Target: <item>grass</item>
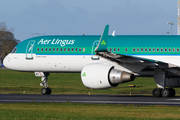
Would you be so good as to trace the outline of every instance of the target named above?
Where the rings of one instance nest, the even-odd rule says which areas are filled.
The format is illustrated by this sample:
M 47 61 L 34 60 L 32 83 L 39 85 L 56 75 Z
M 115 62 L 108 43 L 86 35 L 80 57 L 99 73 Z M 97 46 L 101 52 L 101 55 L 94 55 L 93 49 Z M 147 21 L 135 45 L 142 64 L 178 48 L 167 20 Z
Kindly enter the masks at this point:
M 38 119 L 42 120 L 49 119 L 55 120 L 53 119 L 75 119 L 88 120 L 86 119 L 93 120 L 110 120 L 108 119 L 118 120 L 122 119 L 129 120 L 144 120 L 163 119 L 170 120 L 179 119 L 180 115 L 179 116 L 180 108 L 180 107 L 174 106 L 151 106 L 129 105 L 124 105 L 118 104 L 120 105 L 104 104 L 88 104 L 66 103 L 19 103 L 7 104 L 1 103 L 0 106 L 0 118 L 1 120 L 6 119 Z
M 80 74 L 78 73 L 51 73 L 48 79 L 49 86 L 52 90 L 52 94 L 88 94 L 88 92 L 91 92 L 91 94 L 129 94 L 130 92 L 133 94 L 151 94 L 151 91 L 157 86 L 152 78 L 137 78 L 135 81 L 127 83 L 120 84 L 119 86 L 114 88 L 102 90 L 97 90 L 87 89 L 83 84 L 81 81 Z M 25 92 L 29 94 L 40 94 L 40 91 L 42 87 L 40 86 L 39 85 L 41 81 L 41 77 L 35 77 L 34 73 L 23 72 L 19 72 L 10 70 L 0 70 L 0 80 L 1 84 L 0 89 L 0 93 L 17 93 L 22 94 L 24 90 Z M 130 88 L 127 86 L 131 84 L 136 85 L 136 87 L 134 88 Z
M 49 86 L 52 90 L 52 94 L 88 94 L 89 92 L 92 94 L 108 94 L 115 95 L 128 94 L 131 92 L 132 94 L 145 95 L 150 95 L 152 94 L 152 90 L 157 87 L 155 81 L 151 78 L 136 78 L 134 81 L 126 83 L 120 84 L 117 87 L 109 89 L 100 90 L 96 90 L 88 89 L 84 86 L 82 82 L 81 83 L 80 73 L 51 73 L 48 79 Z M 34 73 L 23 72 L 19 72 L 10 70 L 0 70 L 0 84 L 1 82 L 0 89 L 0 93 L 11 93 L 22 94 L 24 90 L 26 94 L 41 94 L 41 88 L 43 88 L 39 85 L 41 81 L 41 77 L 35 77 Z M 137 85 L 135 86 L 137 87 L 133 88 L 128 87 L 128 85 Z M 176 92 L 179 96 L 180 90 L 176 88 Z
M 37 103 L 34 102 L 30 103 L 0 103 L 0 120 L 12 119 L 16 120 L 23 119 L 21 120 L 28 119 L 52 120 L 57 119 L 69 120 L 73 119 L 88 120 L 94 119 L 92 120 L 108 120 L 110 119 L 117 120 L 121 119 L 126 120 L 150 120 L 159 119 L 174 120 L 180 118 L 180 106 L 168 106 L 158 105 L 154 106 L 132 105 L 126 105 L 118 104 L 120 105 L 104 104 L 88 104 L 68 103 L 70 102 L 64 103 Z M 153 88 L 156 88 L 156 82 L 151 78 L 138 78 L 132 82 L 120 84 L 118 87 L 110 89 L 102 90 L 94 90 L 88 89 L 82 84 L 79 73 L 52 73 L 49 77 L 49 84 L 52 89 L 52 94 L 88 94 L 89 91 L 92 94 L 115 94 L 113 95 L 129 94 L 130 91 L 132 94 L 151 95 Z M 41 86 L 38 86 L 42 79 L 39 77 L 35 77 L 33 73 L 20 72 L 8 70 L 0 70 L 0 93 L 5 93 L 3 94 L 9 93 L 22 94 L 24 90 L 28 94 L 40 94 Z M 129 88 L 128 85 L 136 85 L 136 88 Z M 176 91 L 179 95 L 180 93 L 177 88 Z

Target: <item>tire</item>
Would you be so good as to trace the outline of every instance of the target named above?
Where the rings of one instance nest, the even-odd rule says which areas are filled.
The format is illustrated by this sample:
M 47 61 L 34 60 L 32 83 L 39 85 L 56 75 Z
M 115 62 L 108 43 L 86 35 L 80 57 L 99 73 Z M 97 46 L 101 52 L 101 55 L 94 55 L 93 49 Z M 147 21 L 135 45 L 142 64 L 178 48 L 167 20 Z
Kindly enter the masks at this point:
M 162 89 L 161 93 L 162 97 L 170 97 L 170 90 L 165 88 L 166 89 Z
M 42 88 L 41 91 L 42 94 L 45 95 L 48 93 L 48 89 L 46 88 Z
M 168 89 L 170 90 L 170 97 L 175 97 L 176 92 L 175 91 L 173 88 Z
M 161 97 L 161 89 L 157 88 L 156 87 L 153 91 L 153 97 Z
M 51 94 L 52 91 L 51 88 L 48 87 L 47 90 L 48 88 L 48 93 L 46 94 Z

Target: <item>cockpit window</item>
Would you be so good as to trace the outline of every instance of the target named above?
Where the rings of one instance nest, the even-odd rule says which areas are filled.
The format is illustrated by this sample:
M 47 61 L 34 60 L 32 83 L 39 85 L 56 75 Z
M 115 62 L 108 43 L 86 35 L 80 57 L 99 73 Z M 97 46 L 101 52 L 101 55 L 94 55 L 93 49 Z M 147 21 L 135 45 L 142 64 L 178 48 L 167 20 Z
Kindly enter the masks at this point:
M 17 49 L 16 47 L 10 52 L 12 53 L 16 53 Z

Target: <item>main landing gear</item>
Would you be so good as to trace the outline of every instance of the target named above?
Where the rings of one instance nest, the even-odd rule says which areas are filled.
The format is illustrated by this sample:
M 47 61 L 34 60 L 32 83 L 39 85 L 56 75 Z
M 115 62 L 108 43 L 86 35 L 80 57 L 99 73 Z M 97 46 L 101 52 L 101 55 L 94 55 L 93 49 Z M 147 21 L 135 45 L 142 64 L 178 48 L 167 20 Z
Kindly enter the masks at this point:
M 174 97 L 176 92 L 175 91 L 173 88 L 166 88 L 167 84 L 166 85 L 166 80 L 167 78 L 166 77 L 168 73 L 166 70 L 161 69 L 157 69 L 156 71 L 155 69 L 155 72 L 153 76 L 154 79 L 158 87 L 159 88 L 155 88 L 152 92 L 154 97 Z
M 40 83 L 40 86 L 44 86 L 45 87 L 41 89 L 41 93 L 44 95 L 46 95 L 51 94 L 52 90 L 51 92 L 51 88 L 48 87 L 48 79 L 49 73 L 43 72 L 35 72 L 36 77 L 37 76 L 41 76 L 42 78 L 41 79 L 42 83 Z
M 162 89 L 158 88 L 155 88 L 152 93 L 153 93 L 153 97 L 162 97 L 160 96 L 165 97 L 174 97 L 175 95 L 175 90 L 172 88 L 167 89 L 169 88 Z

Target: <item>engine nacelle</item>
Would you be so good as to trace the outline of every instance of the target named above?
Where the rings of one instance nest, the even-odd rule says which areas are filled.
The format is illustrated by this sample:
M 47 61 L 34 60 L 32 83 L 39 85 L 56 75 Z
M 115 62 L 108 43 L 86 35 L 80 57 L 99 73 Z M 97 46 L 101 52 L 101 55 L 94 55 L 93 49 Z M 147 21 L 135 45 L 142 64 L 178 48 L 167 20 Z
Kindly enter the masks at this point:
M 102 63 L 98 63 L 96 64 L 91 64 L 87 65 L 82 69 L 81 74 L 81 79 L 84 85 L 89 88 L 96 89 L 104 89 L 114 87 L 121 83 L 126 82 L 133 81 L 135 78 L 134 74 L 129 73 L 122 71 L 114 69 L 114 67 L 109 65 L 106 65 Z

